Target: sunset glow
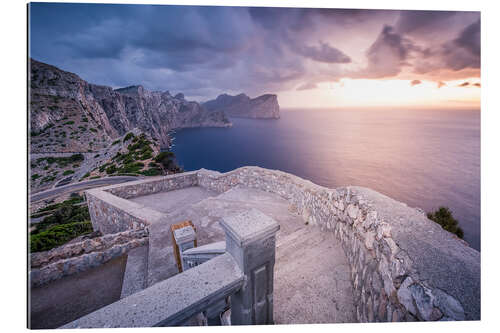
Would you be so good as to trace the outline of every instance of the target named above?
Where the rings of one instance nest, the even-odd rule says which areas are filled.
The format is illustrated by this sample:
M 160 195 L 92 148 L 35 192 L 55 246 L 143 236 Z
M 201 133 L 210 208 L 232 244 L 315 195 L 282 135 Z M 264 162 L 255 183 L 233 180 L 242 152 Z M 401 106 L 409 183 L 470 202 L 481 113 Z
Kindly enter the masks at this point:
M 455 108 L 476 109 L 480 108 L 480 87 L 473 85 L 478 83 L 477 78 L 468 78 L 464 80 L 447 81 L 441 88 L 435 81 L 425 81 L 413 86 L 409 80 L 379 80 L 357 79 L 343 79 L 338 82 L 318 84 L 318 88 L 309 90 L 284 92 L 279 95 L 282 107 L 291 107 L 304 106 L 322 108 L 335 107 L 360 107 L 364 108 L 388 106 L 393 107 L 448 108 Z M 465 87 L 459 85 L 469 82 Z M 303 102 L 307 100 L 307 105 Z

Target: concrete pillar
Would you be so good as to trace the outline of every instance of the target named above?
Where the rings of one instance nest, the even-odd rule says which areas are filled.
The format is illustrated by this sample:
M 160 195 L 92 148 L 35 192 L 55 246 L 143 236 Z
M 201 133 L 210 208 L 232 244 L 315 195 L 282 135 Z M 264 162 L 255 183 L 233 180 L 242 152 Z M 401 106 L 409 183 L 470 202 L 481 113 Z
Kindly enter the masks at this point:
M 196 235 L 194 230 L 190 225 L 185 227 L 174 230 L 174 238 L 179 248 L 181 263 L 183 272 L 190 267 L 185 267 L 186 265 L 184 261 L 183 254 L 184 251 L 189 249 L 194 248 L 195 244 Z
M 240 214 L 222 219 L 221 225 L 226 235 L 226 251 L 232 255 L 245 275 L 246 280 L 241 290 L 231 296 L 231 325 L 248 325 L 273 324 L 273 286 L 275 255 L 275 237 L 280 225 L 274 220 L 256 209 L 251 209 Z

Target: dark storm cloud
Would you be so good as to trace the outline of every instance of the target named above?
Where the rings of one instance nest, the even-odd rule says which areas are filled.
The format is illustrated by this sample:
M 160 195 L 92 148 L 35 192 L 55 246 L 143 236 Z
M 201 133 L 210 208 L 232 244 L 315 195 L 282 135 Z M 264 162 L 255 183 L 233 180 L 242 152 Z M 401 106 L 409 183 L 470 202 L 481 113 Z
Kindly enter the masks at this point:
M 412 80 L 410 84 L 412 85 L 410 86 L 415 86 L 420 84 L 423 82 L 420 80 Z
M 440 28 L 447 23 L 448 19 L 456 14 L 456 12 L 442 11 L 402 11 L 398 20 L 396 24 L 396 30 L 402 33 L 410 34 L 415 33 L 423 33 L 427 32 L 436 28 Z
M 52 4 L 35 4 L 31 4 L 32 34 L 31 54 L 34 58 L 64 67 L 81 75 L 84 79 L 114 86 L 147 82 L 149 89 L 160 89 L 197 86 L 196 80 L 216 87 L 220 90 L 236 89 L 259 92 L 294 84 L 309 73 L 303 65 L 304 58 L 327 64 L 347 63 L 351 61 L 350 57 L 331 44 L 320 40 L 312 43 L 306 38 L 314 29 L 317 13 L 311 10 L 291 8 L 283 9 L 271 8 L 169 6 Z M 162 75 L 147 72 L 161 71 Z M 129 82 L 137 77 L 140 82 Z M 97 70 L 98 65 L 105 66 Z M 58 25 L 59 17 L 63 18 Z
M 447 67 L 454 70 L 460 70 L 466 68 L 480 68 L 480 21 L 478 20 L 471 24 L 461 31 L 457 38 L 451 41 L 445 43 L 442 47 L 442 55 Z
M 319 62 L 330 63 L 347 63 L 351 62 L 351 58 L 336 48 L 329 45 L 329 44 L 321 42 L 319 47 L 309 46 L 294 46 L 293 49 L 299 54 L 305 57 Z
M 447 68 L 455 70 L 479 67 L 479 18 L 462 23 L 453 12 L 423 12 L 374 10 L 226 7 L 131 5 L 31 3 L 30 8 L 30 55 L 34 58 L 76 73 L 90 82 L 115 86 L 143 84 L 147 89 L 181 91 L 194 98 L 207 99 L 222 92 L 245 92 L 250 95 L 287 90 L 315 89 L 318 83 L 337 81 L 342 77 L 365 78 L 384 78 L 398 76 L 405 68 L 425 72 Z M 447 29 L 450 19 L 458 27 L 446 42 L 435 45 L 420 45 L 417 35 L 421 33 L 434 36 Z M 344 49 L 358 35 L 363 37 L 363 44 Z M 371 31 L 380 31 L 375 37 Z
M 480 21 L 478 20 L 471 24 L 464 29 L 459 36 L 454 42 L 460 47 L 467 49 L 470 53 L 476 56 L 480 57 Z
M 387 25 L 385 25 L 376 39 L 366 52 L 367 61 L 368 61 L 367 67 L 357 72 L 351 74 L 351 76 L 357 78 L 361 77 L 368 78 L 382 78 L 395 76 L 401 72 L 403 66 L 407 65 L 406 61 L 410 53 L 415 47 L 411 41 L 395 31 L 394 27 Z

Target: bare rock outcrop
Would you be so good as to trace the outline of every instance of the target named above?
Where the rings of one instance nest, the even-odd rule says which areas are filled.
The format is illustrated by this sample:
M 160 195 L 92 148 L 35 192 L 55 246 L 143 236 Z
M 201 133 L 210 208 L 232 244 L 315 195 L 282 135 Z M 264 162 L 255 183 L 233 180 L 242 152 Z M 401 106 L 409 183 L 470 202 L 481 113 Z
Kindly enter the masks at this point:
M 61 70 L 56 67 L 31 59 L 30 64 L 30 108 L 31 152 L 79 152 L 96 151 L 107 146 L 116 138 L 134 128 L 138 128 L 156 138 L 164 145 L 169 145 L 168 132 L 174 129 L 193 127 L 228 127 L 232 124 L 222 112 L 209 112 L 197 102 L 187 101 L 181 93 L 174 97 L 168 92 L 151 92 L 140 86 L 133 86 L 119 89 L 91 84 L 72 73 Z
M 223 112 L 229 116 L 234 117 L 253 118 L 276 119 L 280 118 L 279 107 L 277 95 L 271 94 L 265 94 L 253 99 L 244 94 L 233 96 L 226 94 L 219 95 L 215 100 L 208 101 L 202 104 L 208 110 L 214 112 Z

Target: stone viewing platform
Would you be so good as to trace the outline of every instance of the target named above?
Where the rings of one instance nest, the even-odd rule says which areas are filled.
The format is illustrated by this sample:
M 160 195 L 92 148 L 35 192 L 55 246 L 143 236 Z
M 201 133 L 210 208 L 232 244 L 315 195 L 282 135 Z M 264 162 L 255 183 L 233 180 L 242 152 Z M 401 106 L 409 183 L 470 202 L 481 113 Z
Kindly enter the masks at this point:
M 205 319 L 228 308 L 219 306 L 225 297 L 231 297 L 231 323 L 275 323 L 279 324 L 316 323 L 457 320 L 480 320 L 480 254 L 427 218 L 422 212 L 367 188 L 351 187 L 328 189 L 284 172 L 253 167 L 244 167 L 225 173 L 202 170 L 109 186 L 85 191 L 93 227 L 106 235 L 141 230 L 147 233 L 149 239 L 133 247 L 121 247 L 129 254 L 122 290 L 122 299 L 70 323 L 64 327 L 98 327 L 99 322 L 111 327 L 156 326 L 185 324 L 198 313 L 205 313 Z M 189 219 L 195 225 L 199 249 L 204 246 L 223 247 L 218 256 L 180 274 L 174 258 L 170 226 Z M 153 309 L 166 309 L 164 313 L 147 315 L 152 320 L 131 316 L 124 318 L 118 313 L 129 313 L 132 302 Z M 196 285 L 194 275 L 211 286 L 211 293 L 190 292 L 177 286 Z M 251 318 L 241 317 L 248 303 L 263 304 L 259 297 L 266 300 L 264 308 L 254 313 Z M 225 280 L 211 274 L 211 269 L 218 267 L 229 272 Z M 245 258 L 255 258 L 252 251 L 258 251 L 264 261 L 255 266 Z M 230 239 L 243 239 L 253 232 L 260 236 L 247 243 Z M 267 235 L 264 231 L 275 222 L 279 230 Z M 241 277 L 255 281 L 246 287 L 240 284 Z M 44 281 L 43 272 L 38 272 L 38 279 Z M 254 291 L 253 296 L 248 293 L 248 287 Z M 268 221 L 263 226 L 259 221 Z

